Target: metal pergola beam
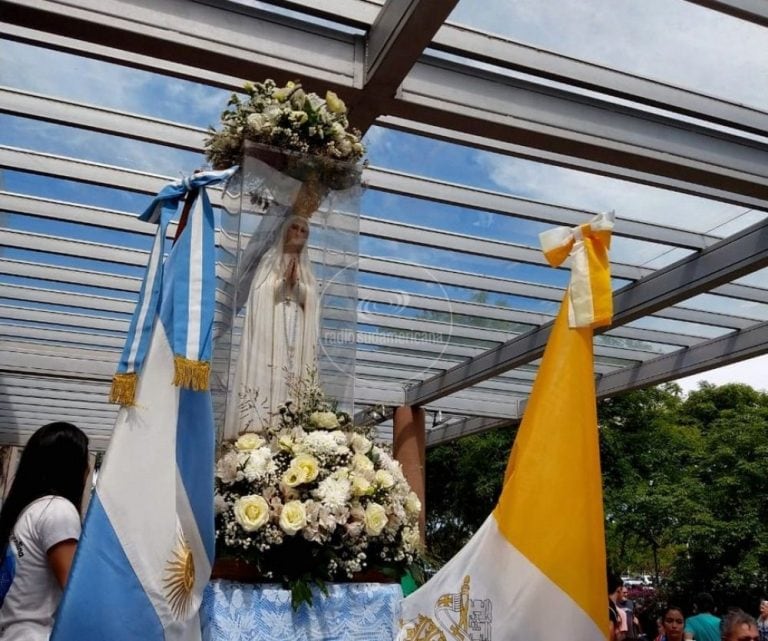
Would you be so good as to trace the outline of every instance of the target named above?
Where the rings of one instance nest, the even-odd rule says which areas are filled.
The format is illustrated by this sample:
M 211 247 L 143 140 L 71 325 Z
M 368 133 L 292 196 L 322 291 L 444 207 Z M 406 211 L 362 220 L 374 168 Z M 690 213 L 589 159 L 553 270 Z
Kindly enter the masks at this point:
M 3 0 L 3 22 L 72 38 L 104 47 L 110 47 L 226 75 L 236 69 L 247 78 L 273 77 L 279 82 L 299 77 L 353 95 L 355 84 L 360 82 L 362 40 L 352 35 L 254 8 L 240 3 L 218 2 L 189 2 L 185 0 L 165 0 L 161 3 L 150 0 L 79 0 L 74 3 L 55 0 Z M 133 61 L 129 56 L 122 64 L 132 66 Z
M 689 2 L 745 20 L 764 26 L 768 26 L 768 7 L 764 0 L 688 0 Z
M 750 227 L 693 256 L 677 262 L 616 292 L 614 299 L 614 311 L 613 326 L 620 325 L 662 309 L 768 265 L 768 219 Z M 552 323 L 548 323 L 483 354 L 407 390 L 406 399 L 408 405 L 422 405 L 442 396 L 467 387 L 541 356 L 550 332 Z
M 359 101 L 351 107 L 350 120 L 359 129 L 366 131 L 380 114 L 382 95 L 393 99 L 398 88 L 431 41 L 435 34 L 457 4 L 459 0 L 390 0 L 377 13 L 376 17 L 367 34 L 365 47 L 364 90 Z
M 529 81 L 481 71 L 474 67 L 425 56 L 414 68 L 388 112 L 396 116 L 535 149 L 642 171 L 647 174 L 649 184 L 652 176 L 671 177 L 697 185 L 710 185 L 726 191 L 764 199 L 768 198 L 768 145 L 672 118 L 576 93 L 557 87 L 545 87 Z
M 763 193 L 757 196 L 732 190 L 728 185 L 697 182 L 683 173 L 654 174 L 641 166 L 618 165 L 606 162 L 600 153 L 593 156 L 575 156 L 569 153 L 535 148 L 513 141 L 493 138 L 491 129 L 474 133 L 463 130 L 460 125 L 437 125 L 431 120 L 420 121 L 419 117 L 429 117 L 426 110 L 406 118 L 394 116 L 383 116 L 376 121 L 378 125 L 420 136 L 425 136 L 454 144 L 463 145 L 499 154 L 503 154 L 628 181 L 681 192 L 749 208 L 768 211 L 768 200 Z
M 634 367 L 601 376 L 597 380 L 597 398 L 612 396 L 620 392 L 651 386 L 671 380 L 691 375 L 768 353 L 768 322 L 763 322 L 749 328 L 647 361 Z
M 433 447 L 445 442 L 455 440 L 459 438 L 492 430 L 504 428 L 516 423 L 519 419 L 485 417 L 483 416 L 474 416 L 470 417 L 459 418 L 455 420 L 427 430 L 426 435 L 426 447 Z
M 464 26 L 445 24 L 437 34 L 431 48 L 457 56 L 571 85 L 679 114 L 762 135 L 768 128 L 768 113 L 721 98 L 717 98 L 694 91 L 564 55 Z
M 747 329 L 701 343 L 695 346 L 655 358 L 633 367 L 597 377 L 596 390 L 598 399 L 609 397 L 627 391 L 655 385 L 768 353 L 768 321 Z M 461 437 L 513 425 L 517 420 L 475 416 L 463 418 L 427 431 L 426 443 L 429 448 Z

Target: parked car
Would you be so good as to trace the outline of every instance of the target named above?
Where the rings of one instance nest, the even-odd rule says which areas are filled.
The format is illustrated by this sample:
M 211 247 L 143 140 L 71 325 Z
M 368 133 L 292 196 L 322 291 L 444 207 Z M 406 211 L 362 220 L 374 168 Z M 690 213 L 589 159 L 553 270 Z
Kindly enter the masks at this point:
M 628 587 L 646 587 L 654 585 L 650 575 L 644 574 L 646 575 L 630 575 L 621 577 L 625 586 Z

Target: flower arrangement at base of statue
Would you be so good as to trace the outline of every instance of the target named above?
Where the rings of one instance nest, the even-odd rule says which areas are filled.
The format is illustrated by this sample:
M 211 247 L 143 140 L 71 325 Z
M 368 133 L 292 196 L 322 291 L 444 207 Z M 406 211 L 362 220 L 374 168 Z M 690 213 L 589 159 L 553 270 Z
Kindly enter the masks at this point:
M 249 562 L 264 580 L 279 582 L 291 589 L 293 606 L 312 601 L 312 583 L 324 591 L 326 582 L 348 580 L 365 569 L 375 569 L 398 578 L 416 561 L 420 548 L 419 518 L 421 503 L 404 478 L 400 465 L 385 447 L 374 443 L 367 429 L 353 428 L 348 415 L 333 408 L 313 379 L 299 384 L 293 400 L 280 407 L 276 424 L 260 434 L 247 432 L 224 444 L 216 468 L 217 554 Z

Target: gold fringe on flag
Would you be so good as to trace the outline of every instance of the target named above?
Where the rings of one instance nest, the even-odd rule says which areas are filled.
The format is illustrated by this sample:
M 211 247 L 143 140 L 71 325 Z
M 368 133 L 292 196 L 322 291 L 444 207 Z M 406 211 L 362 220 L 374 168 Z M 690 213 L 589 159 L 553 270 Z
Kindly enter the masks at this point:
M 135 397 L 137 382 L 137 374 L 134 372 L 130 373 L 116 373 L 113 377 L 109 398 L 109 403 L 118 404 L 124 406 L 133 406 L 135 403 Z
M 174 385 L 198 391 L 208 390 L 209 386 L 210 364 L 208 361 L 194 361 L 181 356 L 176 355 L 174 358 Z

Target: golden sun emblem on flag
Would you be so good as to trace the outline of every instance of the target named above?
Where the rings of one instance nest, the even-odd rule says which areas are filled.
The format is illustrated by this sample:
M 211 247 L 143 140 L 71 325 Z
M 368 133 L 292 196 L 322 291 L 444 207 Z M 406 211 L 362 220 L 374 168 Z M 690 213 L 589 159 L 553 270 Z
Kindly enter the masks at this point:
M 193 553 L 182 533 L 179 532 L 176 544 L 171 557 L 166 563 L 164 585 L 166 598 L 175 617 L 180 620 L 185 617 L 190 607 L 192 594 L 195 582 L 195 567 Z

